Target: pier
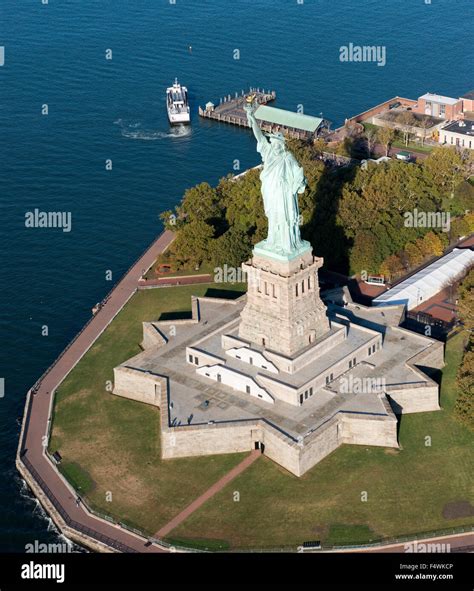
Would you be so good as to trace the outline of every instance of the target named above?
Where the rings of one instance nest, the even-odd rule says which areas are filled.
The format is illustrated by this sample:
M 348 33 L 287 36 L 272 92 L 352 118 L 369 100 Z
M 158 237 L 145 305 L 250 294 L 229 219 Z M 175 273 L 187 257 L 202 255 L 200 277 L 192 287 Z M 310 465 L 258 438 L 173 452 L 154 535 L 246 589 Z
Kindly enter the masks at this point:
M 270 102 L 276 99 L 276 92 L 257 88 L 251 88 L 246 92 L 242 91 L 233 95 L 228 95 L 220 99 L 218 106 L 212 102 L 206 103 L 205 108 L 199 107 L 199 115 L 202 117 L 243 127 L 249 127 L 246 113 L 244 109 L 248 97 L 253 97 L 253 101 L 258 105 L 255 115 L 261 129 L 268 133 L 282 133 L 287 137 L 304 140 L 313 140 L 324 130 L 329 129 L 329 122 L 323 119 L 295 112 L 265 106 Z
M 234 95 L 228 95 L 219 99 L 219 104 L 217 105 L 209 101 L 202 110 L 199 106 L 199 116 L 245 127 L 249 127 L 246 114 L 244 110 L 244 106 L 248 97 L 253 95 L 255 104 L 264 105 L 276 99 L 276 92 L 257 88 L 250 88 L 246 93 L 243 89 L 240 94 L 236 91 Z

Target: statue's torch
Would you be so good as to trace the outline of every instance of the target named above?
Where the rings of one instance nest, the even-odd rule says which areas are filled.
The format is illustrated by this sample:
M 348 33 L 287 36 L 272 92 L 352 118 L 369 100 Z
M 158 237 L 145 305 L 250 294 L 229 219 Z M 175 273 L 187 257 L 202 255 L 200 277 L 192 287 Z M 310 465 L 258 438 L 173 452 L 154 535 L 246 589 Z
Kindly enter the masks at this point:
M 250 94 L 252 95 L 248 95 L 245 97 L 244 110 L 247 115 L 247 117 L 250 127 L 252 127 L 252 124 L 255 120 L 255 116 L 254 118 L 253 114 L 255 110 L 255 99 L 256 95 L 254 94 Z

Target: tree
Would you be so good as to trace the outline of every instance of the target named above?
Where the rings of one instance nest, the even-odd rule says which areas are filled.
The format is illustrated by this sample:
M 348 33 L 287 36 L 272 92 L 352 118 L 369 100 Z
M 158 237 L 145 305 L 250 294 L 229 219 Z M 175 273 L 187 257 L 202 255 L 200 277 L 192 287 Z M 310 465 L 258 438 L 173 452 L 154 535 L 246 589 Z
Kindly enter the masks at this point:
M 362 272 L 371 273 L 376 272 L 380 264 L 380 254 L 377 246 L 377 242 L 374 236 L 371 232 L 360 232 L 355 238 L 353 247 L 350 254 L 350 263 L 351 271 L 356 274 L 361 274 Z
M 426 257 L 431 256 L 441 256 L 443 253 L 443 244 L 441 240 L 438 235 L 431 231 L 430 231 L 420 240 L 417 243 L 421 251 Z
M 182 201 L 178 208 L 178 217 L 186 219 L 188 221 L 200 220 L 205 222 L 209 222 L 216 218 L 220 218 L 219 196 L 215 188 L 211 187 L 208 183 L 204 182 L 186 190 Z
M 386 258 L 380 266 L 379 271 L 385 278 L 390 279 L 395 278 L 403 272 L 404 268 L 403 263 L 398 255 L 394 254 Z
M 173 249 L 179 262 L 195 265 L 199 265 L 204 261 L 208 259 L 210 245 L 214 235 L 213 227 L 202 220 L 198 219 L 192 222 L 186 223 L 179 229 L 177 236 L 173 244 Z
M 233 227 L 237 229 L 251 237 L 252 241 L 257 241 L 261 240 L 265 237 L 267 228 L 267 220 L 264 213 L 263 201 L 261 194 L 260 169 L 255 169 L 247 172 L 244 176 L 240 177 L 237 181 L 231 178 L 226 178 L 221 180 L 218 187 L 218 193 L 220 197 L 220 203 L 224 213 L 224 231 L 228 228 Z
M 421 145 L 423 146 L 426 139 L 428 129 L 429 129 L 433 126 L 433 122 L 429 116 L 424 116 L 422 115 L 420 119 L 418 121 L 418 127 L 422 130 Z
M 351 136 L 346 136 L 342 141 L 338 142 L 335 152 L 338 156 L 339 155 L 347 157 L 351 157 L 352 155 L 354 144 L 354 140 Z
M 474 428 L 474 351 L 470 350 L 465 353 L 462 363 L 458 371 L 456 383 L 459 393 L 455 405 L 455 413 L 458 419 L 472 429 Z
M 436 184 L 443 188 L 445 192 L 449 192 L 451 198 L 454 198 L 455 190 L 462 182 L 466 173 L 467 162 L 462 157 L 460 153 L 453 147 L 440 147 L 433 148 L 433 150 L 425 160 L 423 166 L 431 176 Z
M 210 248 L 210 260 L 214 266 L 222 268 L 226 265 L 236 269 L 240 268 L 241 264 L 250 257 L 251 249 L 251 243 L 248 235 L 241 231 L 232 227 L 218 238 L 212 241 Z
M 454 198 L 447 203 L 450 213 L 456 215 L 463 215 L 466 211 L 470 211 L 474 210 L 474 185 L 464 179 L 456 188 Z
M 416 119 L 411 111 L 404 111 L 399 115 L 398 121 L 401 125 L 400 132 L 401 132 L 406 146 L 408 146 L 409 141 L 412 134 L 412 129 L 411 129 L 416 122 Z
M 419 246 L 416 242 L 406 244 L 405 252 L 409 266 L 411 267 L 415 267 L 423 262 L 424 256 Z
M 474 232 L 474 212 L 468 212 L 464 217 L 464 219 L 466 223 L 469 230 L 469 233 Z
M 474 269 L 472 269 L 462 282 L 459 288 L 459 292 L 458 315 L 467 330 L 474 331 Z
M 450 228 L 450 235 L 452 240 L 468 235 L 470 231 L 470 227 L 467 216 L 463 217 L 456 218 L 451 221 Z
M 469 338 L 464 356 L 456 377 L 456 383 L 459 393 L 455 405 L 455 413 L 458 419 L 472 429 L 474 428 L 474 351 L 473 349 L 474 337 L 474 270 L 473 268 L 462 282 L 459 289 L 459 294 L 458 315 L 465 328 L 468 332 Z
M 324 139 L 322 138 L 318 138 L 314 140 L 313 145 L 314 151 L 316 155 L 319 155 L 327 149 L 327 145 Z
M 392 143 L 395 137 L 395 133 L 394 130 L 388 127 L 380 127 L 377 131 L 377 138 L 380 143 L 384 146 L 385 150 L 385 156 L 388 156 L 389 151 Z
M 369 159 L 372 153 L 375 142 L 377 138 L 377 129 L 373 127 L 370 127 L 365 130 L 365 135 L 367 146 L 367 150 Z

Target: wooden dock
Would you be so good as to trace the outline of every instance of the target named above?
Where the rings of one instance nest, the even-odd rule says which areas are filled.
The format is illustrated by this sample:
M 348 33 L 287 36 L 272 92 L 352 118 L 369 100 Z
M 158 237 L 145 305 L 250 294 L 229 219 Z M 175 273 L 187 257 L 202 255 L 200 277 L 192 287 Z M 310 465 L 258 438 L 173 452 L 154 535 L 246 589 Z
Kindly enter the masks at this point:
M 199 116 L 223 122 L 245 127 L 249 127 L 246 114 L 244 107 L 247 96 L 255 95 L 254 102 L 260 105 L 264 105 L 271 101 L 275 100 L 276 96 L 275 91 L 266 90 L 255 88 L 251 88 L 246 92 L 242 90 L 240 94 L 236 92 L 234 96 L 228 95 L 219 99 L 219 104 L 217 105 L 211 102 L 207 103 L 204 109 L 199 106 Z
M 247 92 L 235 93 L 234 96 L 228 95 L 220 99 L 218 105 L 208 101 L 204 109 L 199 106 L 199 115 L 202 117 L 243 127 L 249 127 L 249 125 L 244 107 L 247 97 L 254 95 L 254 102 L 260 105 L 264 105 L 276 99 L 276 91 L 267 91 L 257 88 L 250 88 Z M 291 127 L 262 120 L 257 117 L 260 128 L 265 132 L 270 133 L 281 133 L 288 137 L 303 140 L 313 140 L 319 134 L 314 134 L 299 128 Z

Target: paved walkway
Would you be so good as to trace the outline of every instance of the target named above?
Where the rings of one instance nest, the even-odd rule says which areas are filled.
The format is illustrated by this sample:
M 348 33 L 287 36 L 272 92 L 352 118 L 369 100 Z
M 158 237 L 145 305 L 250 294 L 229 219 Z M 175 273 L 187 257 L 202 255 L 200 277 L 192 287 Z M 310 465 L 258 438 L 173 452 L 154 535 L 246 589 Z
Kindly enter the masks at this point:
M 204 493 L 194 501 L 167 524 L 160 529 L 155 535 L 155 538 L 162 539 L 204 504 L 208 500 L 220 491 L 252 464 L 254 463 L 261 454 L 261 450 L 253 450 L 244 460 L 231 470 L 213 485 Z
M 413 541 L 409 541 L 402 543 L 397 543 L 386 545 L 375 546 L 373 547 L 351 548 L 329 551 L 339 553 L 343 552 L 372 553 L 406 553 L 406 548 L 408 544 L 413 545 L 416 541 L 420 549 L 421 544 L 450 544 L 450 552 L 474 552 L 474 533 L 470 532 L 464 533 L 427 538 L 418 538 L 414 537 Z M 431 554 L 424 554 L 428 558 Z
M 103 521 L 88 513 L 81 505 L 76 505 L 75 496 L 58 473 L 58 471 L 44 455 L 42 437 L 47 434 L 50 416 L 50 407 L 54 391 L 100 335 L 137 289 L 138 282 L 144 269 L 150 268 L 157 256 L 169 246 L 174 238 L 174 233 L 165 230 L 158 238 L 130 269 L 109 295 L 102 307 L 65 351 L 61 355 L 47 373 L 43 376 L 38 390 L 32 398 L 30 417 L 25 427 L 24 454 L 47 485 L 70 518 L 102 535 L 113 539 L 137 551 L 144 552 L 155 552 L 163 550 L 155 546 L 144 547 L 145 540 L 115 525 Z

